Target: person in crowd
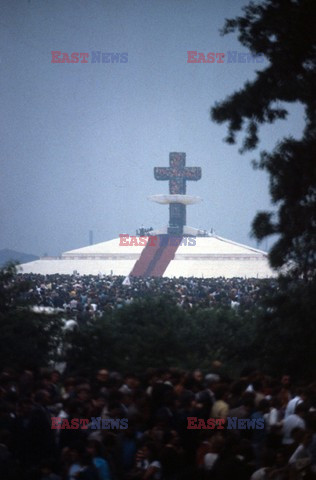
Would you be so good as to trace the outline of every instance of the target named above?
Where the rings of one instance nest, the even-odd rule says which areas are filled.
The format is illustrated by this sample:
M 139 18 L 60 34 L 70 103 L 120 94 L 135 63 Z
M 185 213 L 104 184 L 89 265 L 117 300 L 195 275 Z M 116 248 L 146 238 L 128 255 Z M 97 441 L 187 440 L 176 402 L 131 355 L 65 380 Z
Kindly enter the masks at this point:
M 150 442 L 146 442 L 137 452 L 136 457 L 136 465 L 134 470 L 130 476 L 130 480 L 162 480 L 161 462 L 158 459 L 158 454 L 156 450 L 155 444 Z
M 196 393 L 196 399 L 197 405 L 200 410 L 200 415 L 199 413 L 200 418 L 204 418 L 205 420 L 210 417 L 212 408 L 215 402 L 215 396 L 214 389 L 218 383 L 220 379 L 219 375 L 215 374 L 206 374 L 204 384 L 205 384 L 205 388 Z
M 306 390 L 301 387 L 297 389 L 296 394 L 288 403 L 286 407 L 284 417 L 285 419 L 289 416 L 294 414 L 295 412 L 296 407 L 301 403 L 306 402 L 308 397 L 307 392 Z
M 228 415 L 229 411 L 229 406 L 228 402 L 229 392 L 227 385 L 223 384 L 219 384 L 216 388 L 215 392 L 215 396 L 216 400 L 211 410 L 211 417 L 217 419 L 226 419 Z
M 259 469 L 262 463 L 262 456 L 264 452 L 264 446 L 267 434 L 267 430 L 265 424 L 265 415 L 269 412 L 270 408 L 270 404 L 268 400 L 262 399 L 259 403 L 257 408 L 255 412 L 251 414 L 250 419 L 252 420 L 256 420 L 257 426 L 260 421 L 264 428 L 257 429 L 252 430 L 251 441 L 256 461 L 256 465 Z
M 294 428 L 299 428 L 302 430 L 306 430 L 306 424 L 305 419 L 307 412 L 307 406 L 303 403 L 299 403 L 295 409 L 295 413 L 289 415 L 284 419 L 282 432 L 283 436 L 282 443 L 284 445 L 290 445 L 294 443 L 294 438 L 293 440 L 292 432 Z
M 97 470 L 98 476 L 98 480 L 112 480 L 109 463 L 107 461 L 104 457 L 102 449 L 102 443 L 96 440 L 88 440 L 87 449 L 88 454 L 91 456 L 93 463 Z

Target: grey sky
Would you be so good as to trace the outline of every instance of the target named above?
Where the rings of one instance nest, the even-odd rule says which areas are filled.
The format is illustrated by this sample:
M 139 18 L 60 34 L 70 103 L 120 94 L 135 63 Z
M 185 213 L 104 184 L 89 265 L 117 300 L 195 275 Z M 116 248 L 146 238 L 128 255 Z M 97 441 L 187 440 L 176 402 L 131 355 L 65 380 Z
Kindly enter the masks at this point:
M 153 166 L 168 166 L 168 154 L 173 151 L 187 152 L 187 166 L 202 166 L 202 179 L 198 182 L 188 182 L 187 193 L 203 196 L 203 203 L 188 207 L 187 223 L 192 226 L 215 230 L 217 234 L 236 241 L 256 246 L 256 242 L 249 238 L 251 221 L 258 210 L 270 208 L 267 174 L 252 169 L 250 161 L 256 154 L 239 155 L 237 146 L 225 145 L 226 126 L 212 123 L 209 117 L 210 106 L 243 86 L 245 80 L 254 78 L 256 69 L 264 68 L 267 64 L 228 63 L 198 64 L 187 63 L 187 51 L 209 52 L 246 51 L 238 42 L 235 35 L 219 36 L 224 20 L 240 14 L 244 0 L 86 0 L 2 0 L 0 9 L 1 47 L 1 150 L 0 211 L 1 219 L 0 248 L 11 248 L 29 253 L 53 255 L 88 244 L 88 232 L 93 229 L 95 242 L 105 241 L 126 232 L 132 234 L 141 225 L 159 227 L 168 222 L 168 208 L 145 200 L 148 195 L 168 192 L 168 183 L 154 181 Z M 269 149 L 284 135 L 300 136 L 303 124 L 302 107 L 293 105 L 288 120 L 261 129 L 261 148 Z M 51 64 L 51 53 L 54 49 L 64 52 L 90 52 L 88 64 Z M 128 53 L 128 63 L 91 63 L 91 51 Z

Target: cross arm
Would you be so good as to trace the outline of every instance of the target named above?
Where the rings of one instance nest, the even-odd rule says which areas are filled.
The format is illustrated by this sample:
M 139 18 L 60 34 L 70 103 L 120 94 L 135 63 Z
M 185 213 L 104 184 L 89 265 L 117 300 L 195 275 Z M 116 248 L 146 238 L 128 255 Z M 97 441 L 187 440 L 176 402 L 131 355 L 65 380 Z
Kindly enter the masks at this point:
M 172 173 L 170 168 L 162 167 L 155 167 L 154 170 L 154 178 L 157 180 L 170 180 L 171 176 L 172 178 Z
M 201 168 L 199 167 L 187 167 L 183 169 L 184 178 L 187 180 L 190 180 L 197 181 L 201 179 Z

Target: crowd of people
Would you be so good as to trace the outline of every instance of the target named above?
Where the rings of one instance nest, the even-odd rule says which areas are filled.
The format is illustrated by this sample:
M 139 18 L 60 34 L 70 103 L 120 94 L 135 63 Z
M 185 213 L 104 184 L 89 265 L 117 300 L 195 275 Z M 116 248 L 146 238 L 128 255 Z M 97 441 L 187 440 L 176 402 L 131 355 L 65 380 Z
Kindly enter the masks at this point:
M 0 479 L 5 480 L 200 480 L 257 480 L 266 479 L 283 480 L 316 478 L 316 384 L 293 384 L 288 374 L 277 380 L 251 368 L 243 371 L 238 379 L 233 380 L 222 374 L 223 366 L 215 360 L 207 373 L 197 369 L 191 372 L 170 368 L 144 371 L 140 376 L 130 373 L 124 375 L 101 367 L 92 378 L 86 378 L 78 372 L 72 376 L 64 376 L 56 370 L 29 371 L 17 372 L 9 368 L 3 369 L 0 376 Z M 116 429 L 117 422 L 113 422 L 113 428 L 94 428 L 93 419 L 99 418 L 106 419 L 124 419 L 125 429 Z M 238 428 L 227 429 L 227 418 L 253 420 L 265 428 L 255 429 L 241 421 Z M 71 427 L 73 421 L 88 419 L 84 428 L 52 428 L 53 417 Z M 200 419 L 201 429 L 188 429 L 188 417 Z M 222 428 L 204 428 L 209 418 L 221 420 Z
M 27 289 L 16 288 L 12 290 L 12 304 L 20 304 L 27 303 L 32 305 L 63 309 L 78 314 L 89 311 L 91 315 L 99 314 L 119 308 L 147 295 L 154 296 L 168 295 L 183 309 L 216 307 L 217 306 L 228 306 L 234 308 L 247 308 L 259 303 L 263 296 L 277 288 L 277 282 L 272 279 L 267 280 L 234 278 L 230 279 L 222 278 L 168 278 L 154 277 L 150 278 L 134 277 L 129 278 L 126 285 L 122 276 L 103 276 L 53 275 L 20 274 L 14 278 L 14 282 L 27 284 Z
M 316 478 L 316 383 L 305 384 L 286 375 L 281 378 L 273 378 L 252 368 L 245 369 L 237 379 L 227 378 L 225 366 L 215 360 L 207 373 L 200 370 L 186 371 L 174 368 L 155 369 L 125 374 L 102 367 L 91 378 L 79 371 L 64 372 L 49 369 L 16 371 L 11 368 L 3 368 L 0 374 L 0 480 L 288 480 Z M 221 307 L 247 309 L 259 304 L 266 295 L 277 288 L 276 280 L 243 279 L 151 278 L 129 278 L 110 276 L 47 275 L 17 274 L 6 283 L 6 306 L 18 307 L 27 305 L 37 309 L 58 309 L 79 321 L 81 317 L 94 318 L 123 307 L 140 298 L 167 295 L 182 309 Z M 53 428 L 57 421 L 62 428 Z M 196 424 L 201 428 L 187 428 Z

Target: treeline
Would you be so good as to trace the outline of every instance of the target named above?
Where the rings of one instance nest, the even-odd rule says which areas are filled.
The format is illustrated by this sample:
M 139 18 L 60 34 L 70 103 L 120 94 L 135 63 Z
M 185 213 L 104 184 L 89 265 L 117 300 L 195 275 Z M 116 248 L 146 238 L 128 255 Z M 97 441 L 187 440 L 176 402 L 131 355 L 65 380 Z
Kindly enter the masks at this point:
M 65 328 L 65 322 L 60 314 L 51 315 L 34 313 L 29 308 L 17 308 L 11 301 L 11 292 L 16 286 L 14 281 L 15 269 L 10 267 L 0 272 L 0 368 L 9 367 L 19 370 L 30 369 L 36 370 L 61 363 L 68 373 L 78 373 L 89 374 L 102 367 L 123 372 L 144 372 L 147 368 L 164 367 L 176 367 L 184 369 L 200 368 L 208 372 L 214 359 L 221 361 L 226 375 L 236 376 L 246 367 L 254 367 L 276 376 L 289 373 L 295 378 L 313 379 L 316 356 L 315 342 L 316 334 L 316 325 L 313 319 L 316 306 L 315 283 L 302 283 L 283 278 L 279 282 L 279 288 L 273 294 L 267 293 L 260 303 L 247 309 L 218 306 L 213 308 L 184 310 L 170 297 L 143 298 L 123 307 L 70 328 Z M 19 288 L 28 288 L 28 285 L 20 284 Z

